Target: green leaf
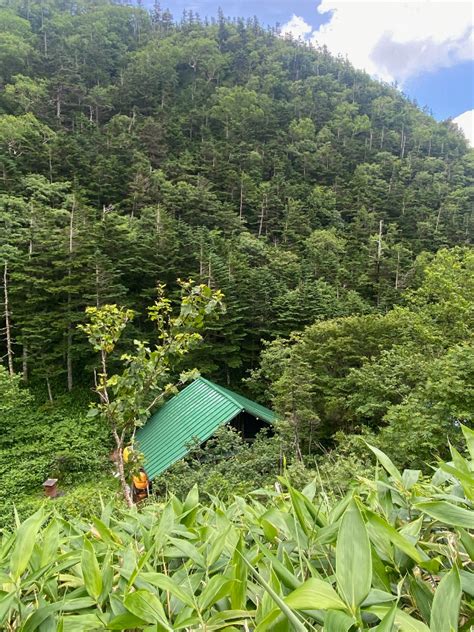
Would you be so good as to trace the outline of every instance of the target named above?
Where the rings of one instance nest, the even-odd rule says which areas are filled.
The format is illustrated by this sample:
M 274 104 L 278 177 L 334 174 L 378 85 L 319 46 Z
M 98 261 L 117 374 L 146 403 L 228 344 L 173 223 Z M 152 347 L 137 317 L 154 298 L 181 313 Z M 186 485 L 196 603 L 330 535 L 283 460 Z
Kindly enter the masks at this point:
M 429 628 L 423 622 L 416 619 L 397 607 L 395 614 L 395 625 L 398 626 L 399 632 L 430 632 Z M 384 606 L 374 606 L 366 610 L 376 615 L 379 619 L 383 620 L 392 607 Z
M 472 462 L 474 463 L 474 431 L 466 426 L 461 424 L 461 428 L 463 433 L 470 456 Z
M 470 596 L 474 598 L 474 573 L 467 570 L 460 569 L 459 572 L 461 583 L 462 590 Z
M 73 598 L 43 606 L 36 610 L 26 621 L 21 630 L 21 632 L 33 632 L 50 616 L 55 613 L 60 611 L 65 612 L 73 612 L 79 610 L 93 607 L 95 604 L 95 600 L 88 598 Z
M 268 548 L 260 543 L 258 543 L 259 548 L 261 553 L 271 562 L 272 568 L 275 573 L 279 579 L 287 588 L 294 589 L 298 588 L 301 583 Z
M 338 592 L 353 612 L 364 600 L 370 591 L 372 579 L 372 567 L 370 543 L 366 528 L 357 504 L 352 500 L 342 518 L 337 539 L 336 552 L 336 575 Z
M 457 632 L 458 627 L 460 603 L 462 594 L 461 583 L 457 567 L 453 567 L 449 573 L 443 577 L 436 590 L 434 595 L 430 621 L 430 632 Z
M 426 559 L 416 548 L 412 543 L 393 527 L 382 517 L 368 510 L 365 511 L 368 521 L 368 525 L 383 538 L 387 538 L 394 545 L 416 562 L 420 564 Z M 374 534 L 370 529 L 369 531 L 372 537 L 375 538 Z
M 100 537 L 105 543 L 113 546 L 118 544 L 121 545 L 121 540 L 117 534 L 115 533 L 97 517 L 93 517 L 92 522 L 96 530 Z
M 104 625 L 97 615 L 93 614 L 85 614 L 87 615 L 67 616 L 61 618 L 60 623 L 63 632 L 94 632 L 105 629 Z
M 394 628 L 395 620 L 397 609 L 397 604 L 394 604 L 387 612 L 383 617 L 378 625 L 374 629 L 373 627 L 373 632 L 393 632 Z
M 124 600 L 124 604 L 131 613 L 150 624 L 161 624 L 167 630 L 172 630 L 168 622 L 162 605 L 156 595 L 146 590 L 138 590 L 128 594 Z
M 441 463 L 440 469 L 458 479 L 462 486 L 466 497 L 470 500 L 474 500 L 474 475 L 470 472 L 463 468 L 455 467 L 449 464 L 445 463 Z M 457 453 L 459 458 L 462 459 L 461 455 Z M 454 448 L 451 448 L 453 452 L 454 452 Z
M 375 455 L 381 464 L 390 475 L 394 479 L 403 485 L 402 476 L 399 471 L 387 455 L 383 452 L 377 448 L 367 443 L 366 444 L 369 448 Z
M 309 536 L 313 528 L 311 522 L 308 518 L 307 510 L 304 496 L 283 479 L 279 479 L 287 485 L 294 513 L 302 529 L 306 536 Z
M 5 595 L 0 599 L 0 624 L 4 623 L 8 617 L 10 611 L 16 599 L 16 593 L 12 592 Z
M 288 605 L 272 588 L 264 579 L 261 575 L 250 563 L 243 555 L 242 559 L 247 566 L 276 604 L 285 615 L 293 627 L 296 632 L 306 632 L 306 628 Z
M 295 590 L 285 597 L 285 603 L 295 610 L 347 610 L 346 604 L 341 599 L 330 583 L 316 578 L 310 578 Z
M 326 615 L 324 622 L 324 632 L 348 632 L 352 626 L 356 623 L 353 617 L 341 611 L 335 610 L 329 610 Z
M 43 509 L 41 508 L 34 514 L 21 524 L 16 533 L 14 546 L 10 560 L 10 572 L 14 582 L 21 576 L 27 567 L 30 560 L 39 530 L 45 518 Z
M 150 572 L 144 572 L 139 575 L 140 579 L 160 589 L 168 592 L 190 607 L 194 607 L 194 602 L 189 593 L 184 590 L 174 581 L 172 577 L 160 573 Z
M 195 484 L 188 493 L 186 498 L 184 502 L 183 511 L 184 514 L 183 521 L 186 526 L 192 525 L 194 519 L 199 507 L 199 491 L 198 486 L 199 485 Z
M 424 621 L 428 623 L 430 619 L 433 599 L 433 594 L 429 586 L 420 578 L 410 577 L 409 578 L 410 593 L 415 604 Z
M 271 541 L 275 539 L 278 535 L 279 531 L 277 527 L 268 520 L 261 518 L 260 523 L 262 528 L 265 536 L 267 540 Z
M 416 503 L 415 507 L 435 519 L 449 526 L 462 527 L 460 528 L 474 529 L 474 511 L 462 508 L 445 501 L 428 501 L 426 502 Z
M 402 481 L 405 489 L 410 490 L 418 481 L 421 474 L 421 470 L 404 469 L 402 476 Z
M 230 588 L 233 580 L 226 580 L 222 575 L 214 575 L 205 585 L 198 599 L 198 606 L 202 613 L 215 603 L 230 593 Z
M 362 604 L 363 607 L 366 607 L 383 603 L 386 604 L 397 599 L 396 595 L 394 595 L 385 591 L 377 589 L 371 589 L 367 597 Z
M 174 557 L 186 557 L 190 559 L 198 566 L 202 568 L 207 568 L 207 566 L 202 555 L 194 545 L 185 540 L 169 537 L 169 542 L 175 547 L 176 551 L 168 549 L 165 550 L 165 556 Z
M 232 609 L 245 609 L 247 601 L 247 585 L 248 569 L 242 560 L 243 550 L 243 545 L 242 536 L 240 536 L 234 551 L 232 559 L 232 571 L 234 580 L 230 592 L 230 601 Z
M 208 567 L 212 566 L 218 561 L 222 554 L 225 548 L 228 538 L 229 532 L 225 529 L 214 541 L 211 546 L 207 553 L 207 561 Z
M 101 595 L 102 589 L 102 577 L 100 569 L 93 546 L 87 538 L 84 537 L 81 561 L 81 565 L 84 582 L 87 591 L 90 596 L 97 601 Z
M 44 566 L 50 562 L 53 561 L 57 553 L 59 544 L 59 525 L 57 520 L 53 518 L 43 533 L 43 540 L 41 546 L 41 565 Z
M 474 537 L 467 532 L 463 529 L 460 529 L 460 538 L 463 545 L 465 549 L 471 560 L 474 561 Z
M 146 621 L 130 613 L 123 613 L 113 618 L 107 625 L 107 629 L 116 630 L 123 630 L 134 629 L 136 628 L 141 629 L 147 625 Z

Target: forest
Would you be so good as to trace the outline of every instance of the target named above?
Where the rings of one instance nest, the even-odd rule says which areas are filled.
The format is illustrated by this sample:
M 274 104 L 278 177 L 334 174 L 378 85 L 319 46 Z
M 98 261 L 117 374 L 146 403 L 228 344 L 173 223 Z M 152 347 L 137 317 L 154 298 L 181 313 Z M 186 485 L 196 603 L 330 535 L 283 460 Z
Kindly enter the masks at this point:
M 7 630 L 283 630 L 448 632 L 473 626 L 474 422 L 474 153 L 455 123 L 438 122 L 395 86 L 379 82 L 323 49 L 290 39 L 252 19 L 204 18 L 189 10 L 177 18 L 156 2 L 151 9 L 107 0 L 6 0 L 0 9 L 0 527 L 0 628 Z M 153 411 L 199 374 L 273 409 L 279 421 L 249 444 L 232 427 L 224 427 L 154 481 L 153 496 L 142 508 L 126 507 L 110 457 L 114 447 L 120 451 Z M 42 482 L 58 477 L 62 496 L 45 503 Z

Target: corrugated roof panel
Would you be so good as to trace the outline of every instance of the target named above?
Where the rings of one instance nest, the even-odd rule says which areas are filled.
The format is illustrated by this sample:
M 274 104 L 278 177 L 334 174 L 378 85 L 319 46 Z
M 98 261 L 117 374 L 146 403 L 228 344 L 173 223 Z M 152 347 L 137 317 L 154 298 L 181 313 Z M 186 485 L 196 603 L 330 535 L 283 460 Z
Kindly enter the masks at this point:
M 212 436 L 218 427 L 229 422 L 243 410 L 270 423 L 276 418 L 271 411 L 231 391 L 202 378 L 198 378 L 160 408 L 136 434 L 139 449 L 145 454 L 145 467 L 150 478 L 154 478 L 188 453 L 187 446 L 196 438 L 203 442 Z
M 274 423 L 276 419 L 275 413 L 269 409 L 243 396 L 211 382 L 208 382 L 216 389 L 228 397 L 232 398 L 242 409 L 259 419 L 261 419 L 269 423 Z M 202 378 L 203 381 L 208 381 Z

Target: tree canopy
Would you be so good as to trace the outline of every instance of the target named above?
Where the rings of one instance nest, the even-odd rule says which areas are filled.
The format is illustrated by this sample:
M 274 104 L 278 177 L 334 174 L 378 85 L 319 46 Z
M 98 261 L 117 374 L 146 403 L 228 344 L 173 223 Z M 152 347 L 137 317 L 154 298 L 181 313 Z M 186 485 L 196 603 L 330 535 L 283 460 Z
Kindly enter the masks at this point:
M 324 49 L 296 42 L 249 19 L 202 19 L 189 11 L 177 22 L 157 5 L 150 11 L 107 1 L 47 2 L 12 0 L 0 11 L 3 90 L 0 95 L 0 253 L 4 271 L 3 348 L 12 369 L 42 384 L 51 397 L 81 381 L 92 361 L 90 350 L 75 326 L 83 321 L 86 305 L 122 304 L 140 314 L 134 323 L 135 333 L 153 334 L 144 316 L 158 281 L 178 292 L 175 279 L 188 276 L 225 292 L 228 313 L 207 330 L 198 363 L 212 377 L 223 374 L 226 382 L 236 383 L 258 363 L 261 341 L 287 335 L 317 320 L 386 311 L 399 302 L 402 291 L 416 283 L 415 258 L 421 253 L 469 243 L 472 231 L 472 193 L 473 159 L 459 130 L 449 121 L 438 123 L 394 87 L 375 81 Z

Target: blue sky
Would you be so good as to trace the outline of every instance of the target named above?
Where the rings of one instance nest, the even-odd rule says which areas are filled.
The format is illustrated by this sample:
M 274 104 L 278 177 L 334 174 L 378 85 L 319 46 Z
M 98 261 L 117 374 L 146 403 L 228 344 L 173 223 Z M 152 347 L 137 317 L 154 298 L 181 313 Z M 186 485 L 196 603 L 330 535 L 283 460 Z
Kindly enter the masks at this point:
M 343 54 L 357 67 L 366 69 L 372 76 L 391 82 L 396 81 L 404 92 L 423 106 L 427 106 L 438 120 L 455 118 L 468 137 L 472 137 L 474 109 L 474 47 L 473 40 L 474 6 L 471 2 L 452 0 L 240 0 L 162 0 L 162 8 L 169 7 L 175 18 L 179 18 L 185 8 L 198 12 L 202 17 L 216 15 L 219 5 L 227 16 L 258 17 L 262 23 L 272 25 L 279 23 L 285 32 L 316 43 L 324 43 L 332 52 Z

